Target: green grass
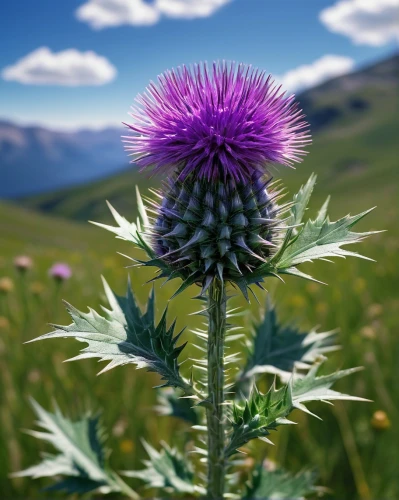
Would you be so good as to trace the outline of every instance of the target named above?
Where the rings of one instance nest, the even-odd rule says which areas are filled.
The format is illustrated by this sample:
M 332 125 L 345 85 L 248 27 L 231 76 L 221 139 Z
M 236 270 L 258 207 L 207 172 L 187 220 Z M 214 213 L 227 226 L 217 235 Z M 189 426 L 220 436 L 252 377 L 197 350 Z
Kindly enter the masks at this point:
M 266 285 L 284 320 L 296 322 L 306 329 L 319 324 L 322 331 L 338 327 L 342 350 L 330 356 L 329 367 L 365 366 L 365 370 L 341 381 L 337 390 L 370 399 L 371 403 L 343 402 L 334 406 L 315 405 L 314 410 L 323 417 L 323 422 L 298 413 L 293 414 L 299 425 L 282 428 L 272 436 L 275 448 L 260 442 L 250 444 L 251 452 L 259 459 L 267 457 L 294 471 L 306 466 L 318 468 L 321 484 L 332 491 L 326 498 L 378 500 L 399 498 L 397 471 L 399 433 L 395 424 L 398 419 L 399 396 L 398 287 L 399 236 L 397 148 L 395 138 L 399 123 L 393 108 L 392 93 L 380 100 L 367 88 L 362 91 L 373 104 L 368 113 L 345 117 L 316 136 L 309 156 L 296 171 L 284 171 L 284 181 L 292 194 L 313 170 L 320 176 L 311 205 L 312 212 L 331 194 L 331 213 L 334 218 L 350 213 L 355 214 L 377 204 L 377 208 L 361 224 L 361 230 L 385 229 L 389 230 L 366 240 L 358 250 L 375 259 L 376 263 L 353 259 L 305 265 L 303 269 L 330 285 L 324 286 L 289 277 L 284 284 L 272 279 Z M 7 474 L 36 462 L 42 449 L 33 438 L 21 433 L 21 429 L 32 428 L 34 417 L 26 398 L 32 396 L 47 409 L 55 397 L 63 410 L 74 416 L 84 407 L 102 408 L 113 451 L 111 462 L 115 470 L 139 468 L 144 455 L 139 439 L 145 437 L 154 447 L 162 439 L 184 443 L 186 427 L 178 421 L 154 415 L 156 376 L 124 366 L 97 377 L 100 366 L 94 359 L 67 364 L 61 362 L 77 354 L 80 344 L 70 340 L 56 340 L 24 345 L 25 341 L 49 331 L 48 322 L 67 324 L 69 319 L 59 303 L 54 285 L 46 273 L 53 261 L 67 261 L 75 273 L 58 295 L 83 310 L 87 305 L 98 307 L 104 298 L 101 293 L 100 274 L 104 274 L 117 293 L 123 293 L 126 283 L 126 260 L 115 252 L 135 254 L 129 245 L 92 226 L 37 214 L 12 205 L 0 204 L 0 277 L 11 276 L 16 288 L 6 297 L 0 295 L 0 316 L 8 319 L 0 321 L 0 366 L 2 382 L 0 420 L 1 447 L 0 452 L 0 489 L 4 498 L 21 499 L 47 498 L 40 488 L 47 484 L 47 480 L 8 479 Z M 111 179 L 70 191 L 41 197 L 28 202 L 37 207 L 52 203 L 53 213 L 80 220 L 110 220 L 103 200 L 108 197 L 123 215 L 133 220 L 136 215 L 134 184 L 139 176 L 132 171 Z M 198 309 L 197 301 L 190 299 L 198 292 L 193 288 L 170 303 L 170 320 L 178 314 L 178 328 L 188 325 L 190 329 L 198 326 L 198 319 L 188 315 Z M 36 264 L 26 278 L 27 298 L 23 294 L 11 261 L 17 254 L 29 254 Z M 151 271 L 132 268 L 130 272 L 134 291 L 143 303 L 150 289 L 145 283 L 152 275 Z M 261 305 L 252 302 L 249 313 L 239 320 L 247 333 L 266 301 L 266 294 L 258 293 Z M 159 314 L 178 283 L 156 286 Z M 386 429 L 378 429 L 373 421 L 373 413 L 384 410 L 390 422 Z M 31 292 L 32 283 L 42 283 L 43 291 L 38 297 Z M 23 300 L 29 303 L 29 317 L 24 316 Z M 233 299 L 237 306 L 248 306 L 238 297 Z M 186 356 L 199 355 L 189 345 Z M 144 194 L 151 181 L 140 182 Z M 194 339 L 188 329 L 185 335 L 189 343 Z M 335 96 L 321 95 L 326 104 Z

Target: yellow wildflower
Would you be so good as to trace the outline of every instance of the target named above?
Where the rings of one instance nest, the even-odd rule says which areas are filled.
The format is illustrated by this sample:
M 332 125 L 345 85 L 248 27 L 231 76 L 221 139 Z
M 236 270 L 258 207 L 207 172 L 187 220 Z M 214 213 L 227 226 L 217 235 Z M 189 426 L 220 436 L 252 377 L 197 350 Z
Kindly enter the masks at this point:
M 388 429 L 391 425 L 391 423 L 387 415 L 384 411 L 380 410 L 379 410 L 374 413 L 372 418 L 371 420 L 371 424 L 375 429 L 379 430 L 383 430 Z
M 4 277 L 2 278 L 0 278 L 0 293 L 7 293 L 12 292 L 14 288 L 14 284 L 10 277 Z
M 374 329 L 370 326 L 365 326 L 361 329 L 360 333 L 362 337 L 372 340 L 373 339 L 375 339 L 376 335 L 376 333 Z
M 0 316 L 0 330 L 3 329 L 8 329 L 10 325 L 10 324 L 9 320 L 5 317 L 4 316 Z
M 316 305 L 316 312 L 323 315 L 327 313 L 328 311 L 328 307 L 327 303 L 323 302 L 318 302 Z
M 43 284 L 40 282 L 36 281 L 32 283 L 31 282 L 30 289 L 31 293 L 35 295 L 41 295 L 43 292 L 45 288 Z
M 375 303 L 370 305 L 367 312 L 369 317 L 372 318 L 379 316 L 382 314 L 383 308 L 381 304 Z
M 291 302 L 294 307 L 303 307 L 306 305 L 306 301 L 302 295 L 295 295 L 291 298 Z
M 360 293 L 364 291 L 367 285 L 366 281 L 362 278 L 357 278 L 354 282 L 353 289 L 358 293 Z
M 126 454 L 131 453 L 134 449 L 134 444 L 132 440 L 128 439 L 123 439 L 120 444 L 120 448 L 121 452 Z

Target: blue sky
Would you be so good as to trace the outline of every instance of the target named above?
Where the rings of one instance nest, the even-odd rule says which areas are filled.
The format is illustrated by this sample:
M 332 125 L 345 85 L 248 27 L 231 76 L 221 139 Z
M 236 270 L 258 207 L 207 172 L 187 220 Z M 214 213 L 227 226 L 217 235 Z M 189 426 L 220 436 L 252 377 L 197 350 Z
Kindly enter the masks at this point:
M 364 21 L 365 15 L 358 0 L 158 0 L 161 11 L 145 10 L 147 2 L 153 8 L 151 1 L 141 0 L 69 0 L 65 2 L 22 0 L 18 2 L 7 2 L 0 18 L 0 40 L 3 48 L 0 52 L 0 117 L 23 123 L 38 123 L 58 128 L 117 124 L 124 120 L 136 94 L 163 70 L 185 63 L 223 59 L 251 63 L 277 76 L 294 91 L 318 81 L 336 65 L 338 72 L 345 72 L 393 53 L 396 48 L 399 35 L 392 21 L 392 10 L 398 0 L 375 0 L 376 8 L 366 13 L 369 17 Z M 143 17 L 126 26 L 128 18 L 123 12 L 112 21 L 116 26 L 92 26 L 110 23 L 106 8 L 121 8 L 130 1 L 144 12 Z M 46 54 L 40 53 L 16 67 L 17 62 L 43 46 L 55 54 L 70 49 L 75 49 L 66 59 L 55 61 L 49 76 L 42 66 Z M 205 1 L 210 11 L 198 14 L 195 5 Z M 86 63 L 79 58 L 86 50 L 95 52 Z M 318 65 L 313 64 L 327 55 L 339 56 Z M 299 84 L 297 68 L 302 65 L 311 65 L 299 74 Z M 177 6 L 177 11 L 169 10 Z

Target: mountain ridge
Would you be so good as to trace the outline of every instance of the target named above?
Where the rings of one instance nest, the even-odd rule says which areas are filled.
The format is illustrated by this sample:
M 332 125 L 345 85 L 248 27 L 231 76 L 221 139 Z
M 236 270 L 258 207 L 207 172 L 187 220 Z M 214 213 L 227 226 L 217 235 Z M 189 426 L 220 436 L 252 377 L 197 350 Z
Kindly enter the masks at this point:
M 108 128 L 98 131 L 85 129 L 78 131 L 58 131 L 39 126 L 19 126 L 7 120 L 0 120 L 0 197 L 7 198 L 14 198 L 31 195 L 95 180 L 125 168 L 128 161 L 121 145 L 121 137 L 124 128 Z

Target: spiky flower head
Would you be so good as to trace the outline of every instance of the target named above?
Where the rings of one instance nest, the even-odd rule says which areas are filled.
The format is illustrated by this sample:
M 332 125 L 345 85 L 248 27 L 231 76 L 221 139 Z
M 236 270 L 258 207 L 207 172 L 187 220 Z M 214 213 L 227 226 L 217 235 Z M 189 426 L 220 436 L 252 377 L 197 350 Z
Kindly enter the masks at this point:
M 159 202 L 152 202 L 154 216 L 149 226 L 151 262 L 146 265 L 157 265 L 161 270 L 161 276 L 182 278 L 185 286 L 191 283 L 199 283 L 205 292 L 215 278 L 236 284 L 246 293 L 247 283 L 260 283 L 253 273 L 272 258 L 279 237 L 278 227 L 283 209 L 276 204 L 280 193 L 271 187 L 268 166 L 273 163 L 288 165 L 300 161 L 305 152 L 303 148 L 310 142 L 306 122 L 292 95 L 287 97 L 266 73 L 241 64 L 214 63 L 211 69 L 204 65 L 196 65 L 190 69 L 183 67 L 165 73 L 159 77 L 158 85 L 151 83 L 132 112 L 134 122 L 128 126 L 134 134 L 125 138 L 127 150 L 133 154 L 134 160 L 142 169 L 165 174 L 166 180 L 159 194 Z
M 213 63 L 211 70 L 205 65 L 196 65 L 190 69 L 184 66 L 165 73 L 158 78 L 158 85 L 151 83 L 144 94 L 136 98 L 138 105 L 132 108 L 133 123 L 127 125 L 134 135 L 124 138 L 127 150 L 133 155 L 133 161 L 145 170 L 169 174 L 178 170 L 179 179 L 183 180 L 191 174 L 209 180 L 232 178 L 237 181 L 251 178 L 255 172 L 264 172 L 269 164 L 276 163 L 287 165 L 300 161 L 305 152 L 303 148 L 309 143 L 308 125 L 303 119 L 303 115 L 292 95 L 287 97 L 266 73 L 241 64 Z

